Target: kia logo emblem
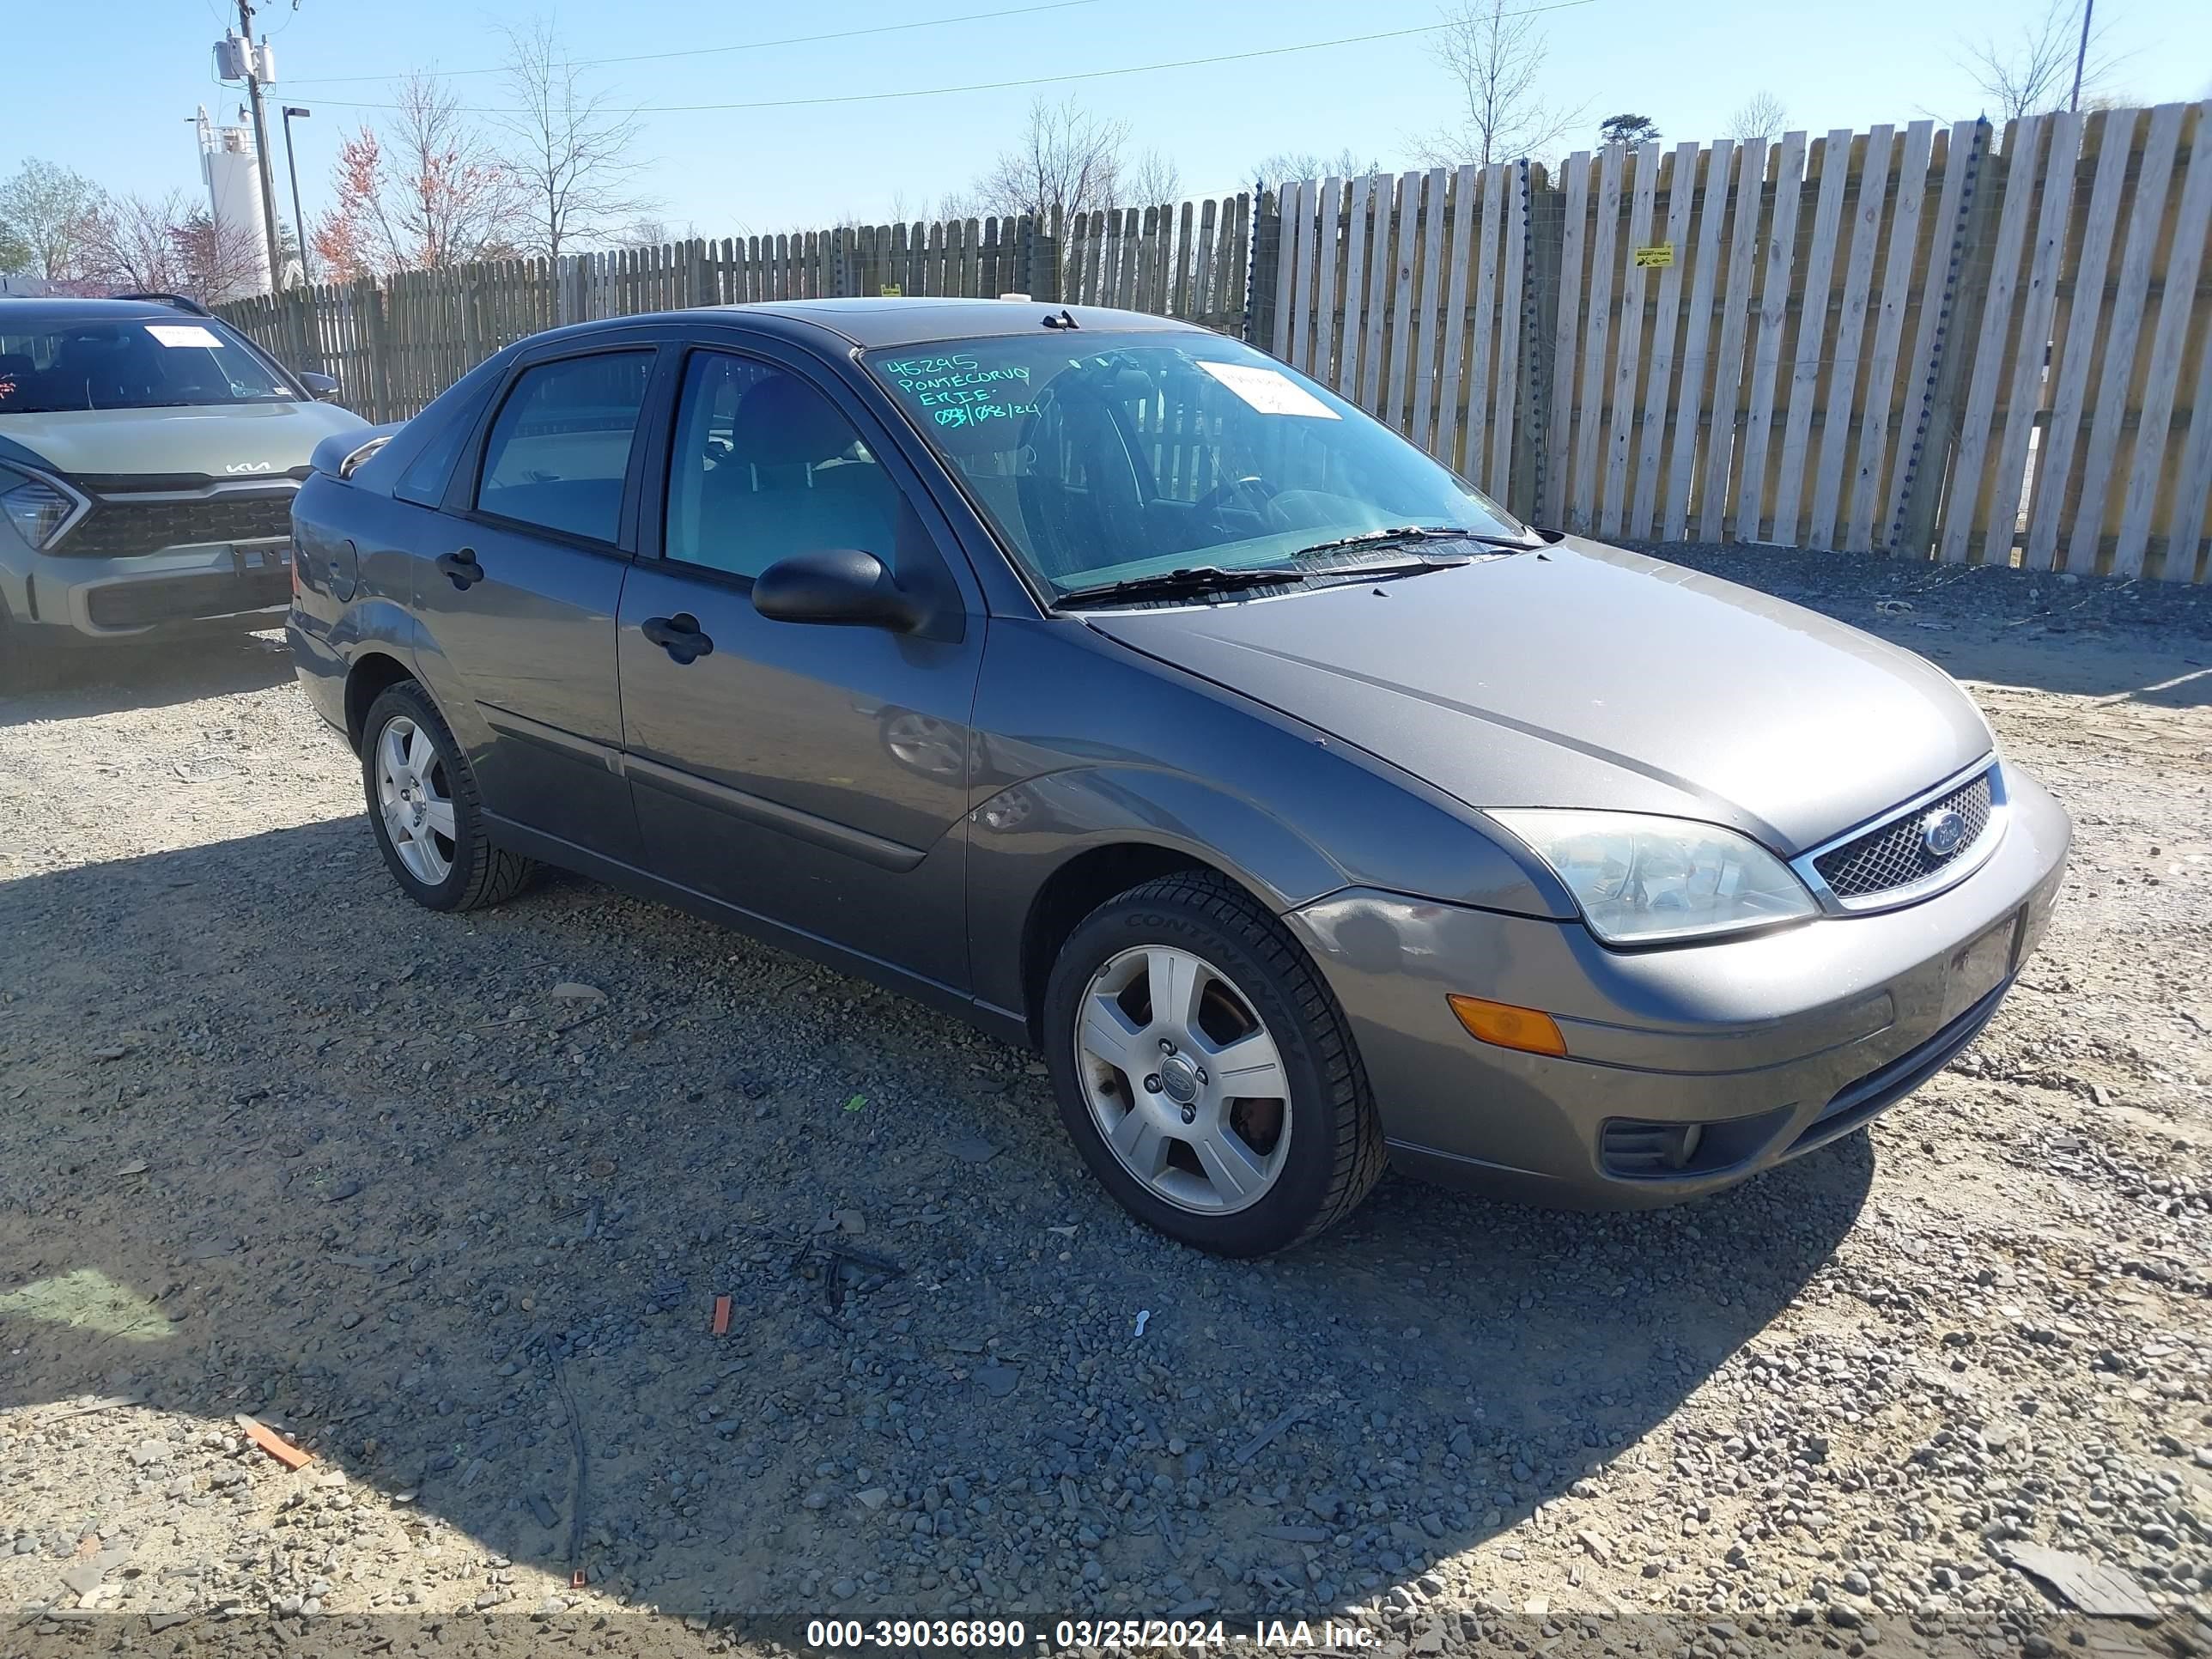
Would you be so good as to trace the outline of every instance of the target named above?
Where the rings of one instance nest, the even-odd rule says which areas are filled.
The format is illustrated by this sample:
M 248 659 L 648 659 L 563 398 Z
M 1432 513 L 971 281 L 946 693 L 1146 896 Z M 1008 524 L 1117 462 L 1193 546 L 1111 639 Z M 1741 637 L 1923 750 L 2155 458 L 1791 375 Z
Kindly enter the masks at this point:
M 1948 809 L 1940 809 L 1930 812 L 1923 819 L 1920 827 L 1922 846 L 1931 857 L 1946 860 L 1957 852 L 1966 838 L 1966 822 L 1958 811 Z

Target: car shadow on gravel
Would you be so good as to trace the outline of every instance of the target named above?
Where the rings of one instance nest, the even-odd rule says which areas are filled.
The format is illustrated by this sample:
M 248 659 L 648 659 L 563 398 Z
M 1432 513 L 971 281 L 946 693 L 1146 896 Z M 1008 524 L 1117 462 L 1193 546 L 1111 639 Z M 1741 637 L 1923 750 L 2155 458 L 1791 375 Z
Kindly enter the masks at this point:
M 54 648 L 39 665 L 38 680 L 28 689 L 0 689 L 0 727 L 167 706 L 280 685 L 294 678 L 292 659 L 280 633 L 219 635 L 199 640 L 150 645 Z
M 26 1449 L 55 1482 L 47 1527 L 209 1528 L 208 1552 L 378 1542 L 397 1552 L 343 1606 L 404 1595 L 538 1596 L 572 1577 L 670 1612 L 875 1615 L 1320 1611 L 1462 1558 L 1619 1459 L 1668 1461 L 1671 1413 L 1818 1276 L 1866 1200 L 1873 1155 L 1861 1136 L 1698 1206 L 1635 1217 L 1565 1215 L 1485 1203 L 1393 1179 L 1345 1226 L 1288 1257 L 1244 1264 L 1199 1256 L 1130 1223 L 1084 1174 L 1030 1059 L 910 1004 L 658 907 L 568 881 L 466 919 L 414 910 L 389 885 L 362 824 L 348 819 L 0 884 L 0 1409 L 29 1408 Z M 138 1413 L 129 1466 L 77 1469 L 68 1449 L 82 1406 Z M 234 1437 L 238 1412 L 288 1430 L 316 1454 L 297 1474 Z M 1650 1538 L 1594 1547 L 1664 1554 L 1679 1516 Z

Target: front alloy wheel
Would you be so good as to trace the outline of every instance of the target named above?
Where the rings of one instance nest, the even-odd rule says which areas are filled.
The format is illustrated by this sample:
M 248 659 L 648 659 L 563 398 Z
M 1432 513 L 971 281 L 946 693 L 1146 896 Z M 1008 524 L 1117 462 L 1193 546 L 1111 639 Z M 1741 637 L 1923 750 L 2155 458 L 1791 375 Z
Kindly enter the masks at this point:
M 1109 1150 L 1133 1177 L 1168 1204 L 1200 1214 L 1232 1214 L 1263 1200 L 1281 1174 L 1292 1139 L 1289 1084 L 1273 1041 L 1247 996 L 1225 975 L 1192 951 L 1161 945 L 1122 951 L 1100 967 L 1085 990 L 1077 1042 L 1085 1100 Z
M 1345 1013 L 1296 939 L 1243 888 L 1208 871 L 1162 876 L 1094 909 L 1061 945 L 1046 987 L 1042 1022 L 1064 1124 L 1094 1175 L 1133 1215 L 1182 1242 L 1226 1255 L 1258 1255 L 1303 1241 L 1351 1212 L 1382 1172 L 1385 1152 L 1370 1092 Z

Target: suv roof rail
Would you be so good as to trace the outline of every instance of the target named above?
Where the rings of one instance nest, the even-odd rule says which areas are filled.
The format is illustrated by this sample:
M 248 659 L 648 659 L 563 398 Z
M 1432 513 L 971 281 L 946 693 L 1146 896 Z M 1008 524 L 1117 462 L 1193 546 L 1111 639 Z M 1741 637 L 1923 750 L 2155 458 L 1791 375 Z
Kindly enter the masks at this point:
M 212 313 L 205 306 L 188 296 L 173 293 L 154 291 L 132 291 L 112 295 L 107 297 L 118 300 L 162 303 L 201 317 L 211 317 Z

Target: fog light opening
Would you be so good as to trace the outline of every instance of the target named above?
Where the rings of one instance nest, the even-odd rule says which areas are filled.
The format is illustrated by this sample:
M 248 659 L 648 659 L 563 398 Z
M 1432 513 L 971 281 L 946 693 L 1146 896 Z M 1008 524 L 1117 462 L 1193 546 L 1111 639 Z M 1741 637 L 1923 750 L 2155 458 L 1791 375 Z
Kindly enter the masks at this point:
M 1565 1057 L 1568 1052 L 1561 1031 L 1553 1017 L 1540 1011 L 1460 994 L 1449 994 L 1447 1000 L 1462 1025 L 1479 1041 L 1507 1048 L 1555 1057 Z

